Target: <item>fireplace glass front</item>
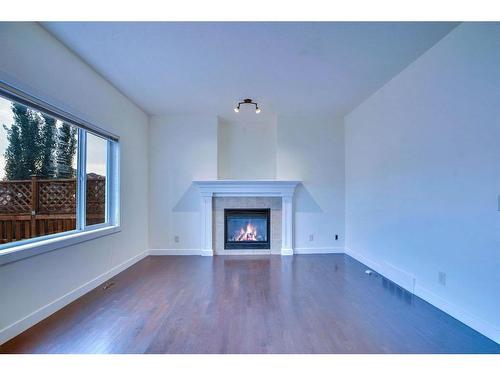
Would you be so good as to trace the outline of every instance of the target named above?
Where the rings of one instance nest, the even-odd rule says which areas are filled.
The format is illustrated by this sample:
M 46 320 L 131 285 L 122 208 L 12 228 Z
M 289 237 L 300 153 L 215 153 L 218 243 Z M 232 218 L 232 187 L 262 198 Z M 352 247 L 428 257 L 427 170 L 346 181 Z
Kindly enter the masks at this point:
M 224 237 L 225 238 L 224 245 L 224 249 L 270 249 L 270 209 L 224 209 L 225 232 Z

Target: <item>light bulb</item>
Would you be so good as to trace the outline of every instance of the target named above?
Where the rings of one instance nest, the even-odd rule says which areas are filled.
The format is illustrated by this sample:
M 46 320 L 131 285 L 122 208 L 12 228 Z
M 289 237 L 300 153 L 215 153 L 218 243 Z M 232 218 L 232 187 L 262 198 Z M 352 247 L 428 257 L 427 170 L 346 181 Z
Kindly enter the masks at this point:
M 239 112 L 239 108 L 237 107 L 235 107 L 234 110 L 234 112 L 238 113 Z
M 259 114 L 261 111 L 261 109 L 257 107 L 256 110 L 256 114 Z

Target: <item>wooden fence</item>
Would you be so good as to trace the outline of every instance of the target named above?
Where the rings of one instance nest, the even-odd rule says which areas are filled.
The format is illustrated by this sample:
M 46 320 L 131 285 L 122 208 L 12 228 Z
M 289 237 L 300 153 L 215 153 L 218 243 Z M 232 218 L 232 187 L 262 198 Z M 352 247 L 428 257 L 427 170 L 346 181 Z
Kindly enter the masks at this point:
M 0 181 L 0 243 L 4 243 L 72 230 L 76 229 L 76 179 L 53 179 L 43 180 L 33 176 L 30 180 Z M 86 220 L 88 225 L 104 222 L 105 214 L 105 176 L 87 176 L 87 207 Z

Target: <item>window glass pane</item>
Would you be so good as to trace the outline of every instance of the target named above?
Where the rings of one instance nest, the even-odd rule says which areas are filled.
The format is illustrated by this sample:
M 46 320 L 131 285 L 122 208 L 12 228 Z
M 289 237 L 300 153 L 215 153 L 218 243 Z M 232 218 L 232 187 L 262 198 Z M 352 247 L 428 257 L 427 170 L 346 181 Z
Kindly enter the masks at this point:
M 86 166 L 87 178 L 86 187 L 87 191 L 86 198 L 86 225 L 100 224 L 106 221 L 105 215 L 106 211 L 106 178 L 107 154 L 108 140 L 87 132 L 87 162 Z
M 77 131 L 76 127 L 28 107 L 0 97 L 0 244 L 64 232 L 76 229 L 76 199 Z

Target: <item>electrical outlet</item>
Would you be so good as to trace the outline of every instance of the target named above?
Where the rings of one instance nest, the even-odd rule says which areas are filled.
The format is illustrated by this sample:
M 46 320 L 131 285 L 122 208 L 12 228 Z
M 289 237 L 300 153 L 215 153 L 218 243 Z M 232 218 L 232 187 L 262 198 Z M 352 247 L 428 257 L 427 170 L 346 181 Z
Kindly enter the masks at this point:
M 177 235 L 175 236 L 174 237 L 174 241 L 175 243 L 179 243 L 180 240 L 178 235 Z
M 315 235 L 311 234 L 309 236 L 309 241 L 312 241 L 310 242 L 314 241 L 314 236 Z
M 337 241 L 339 239 L 339 235 L 337 233 L 335 236 L 335 240 Z
M 439 284 L 444 285 L 442 286 L 446 286 L 446 273 L 440 271 L 438 274 L 438 280 Z

